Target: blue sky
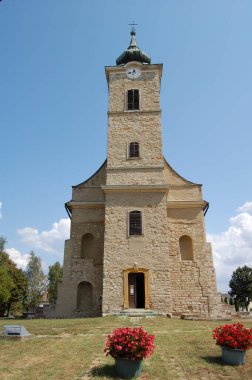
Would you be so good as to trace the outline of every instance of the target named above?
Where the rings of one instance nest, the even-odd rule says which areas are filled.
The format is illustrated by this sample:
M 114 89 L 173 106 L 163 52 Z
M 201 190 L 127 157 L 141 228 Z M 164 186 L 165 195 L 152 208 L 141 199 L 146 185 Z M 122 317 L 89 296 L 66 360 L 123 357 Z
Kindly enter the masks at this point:
M 228 290 L 228 281 L 233 270 L 239 265 L 252 265 L 252 185 L 251 162 L 252 120 L 252 52 L 251 48 L 252 28 L 252 0 L 127 0 L 71 0 L 3 0 L 0 4 L 0 123 L 1 131 L 0 170 L 0 234 L 7 237 L 9 254 L 19 265 L 24 267 L 31 249 L 41 256 L 45 268 L 63 257 L 63 241 L 68 235 L 69 222 L 63 204 L 71 198 L 71 186 L 81 182 L 92 174 L 106 158 L 107 118 L 108 97 L 104 66 L 115 65 L 115 60 L 129 44 L 130 23 L 134 20 L 137 24 L 137 41 L 139 46 L 151 56 L 153 63 L 164 63 L 161 96 L 164 155 L 173 168 L 183 176 L 191 181 L 203 184 L 204 198 L 211 204 L 206 219 L 206 230 L 213 247 L 219 290 Z

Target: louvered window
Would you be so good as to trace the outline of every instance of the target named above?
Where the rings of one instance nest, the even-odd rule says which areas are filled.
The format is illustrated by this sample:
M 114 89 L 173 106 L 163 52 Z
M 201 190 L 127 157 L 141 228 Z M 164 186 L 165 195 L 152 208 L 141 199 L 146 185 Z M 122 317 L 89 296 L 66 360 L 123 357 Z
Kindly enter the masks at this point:
M 139 143 L 137 142 L 131 142 L 129 145 L 129 158 L 132 158 L 139 157 Z
M 138 110 L 139 108 L 139 90 L 135 89 L 131 89 L 133 90 L 128 90 L 127 97 L 127 109 L 130 110 Z
M 142 213 L 139 211 L 131 211 L 129 214 L 129 235 L 142 235 Z

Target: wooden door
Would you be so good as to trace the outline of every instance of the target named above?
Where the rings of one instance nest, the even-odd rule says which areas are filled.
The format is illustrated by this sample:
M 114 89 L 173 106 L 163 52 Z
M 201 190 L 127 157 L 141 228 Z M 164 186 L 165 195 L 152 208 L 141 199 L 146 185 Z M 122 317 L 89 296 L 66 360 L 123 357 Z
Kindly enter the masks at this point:
M 144 273 L 129 273 L 128 278 L 128 284 L 129 304 L 129 308 L 145 308 L 145 296 Z
M 136 308 L 136 274 L 134 273 L 129 273 L 128 278 L 128 285 L 129 303 L 129 308 Z

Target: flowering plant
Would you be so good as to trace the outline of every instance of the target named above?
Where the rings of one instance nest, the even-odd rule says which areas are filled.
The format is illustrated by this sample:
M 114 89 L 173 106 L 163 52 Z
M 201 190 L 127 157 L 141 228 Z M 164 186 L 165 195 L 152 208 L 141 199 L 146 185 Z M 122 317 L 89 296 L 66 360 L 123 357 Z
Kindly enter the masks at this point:
M 154 336 L 149 334 L 142 329 L 142 327 L 138 328 L 131 328 L 127 327 L 125 328 L 119 328 L 114 330 L 112 334 L 108 335 L 108 338 L 106 343 L 106 347 L 104 351 L 106 352 L 106 356 L 110 355 L 114 358 L 122 358 L 136 360 L 140 360 L 144 358 L 148 358 L 154 351 L 155 348 L 154 343 Z
M 235 323 L 231 325 L 227 324 L 223 326 L 218 327 L 213 330 L 213 337 L 216 341 L 216 344 L 230 349 L 235 349 L 246 350 L 252 347 L 252 329 L 246 328 L 240 323 Z

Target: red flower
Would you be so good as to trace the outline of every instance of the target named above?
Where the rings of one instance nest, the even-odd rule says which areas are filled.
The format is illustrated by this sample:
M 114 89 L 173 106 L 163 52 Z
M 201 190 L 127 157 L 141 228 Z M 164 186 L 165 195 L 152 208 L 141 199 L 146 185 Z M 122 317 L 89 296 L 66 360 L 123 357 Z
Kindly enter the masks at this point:
M 106 355 L 110 355 L 115 358 L 126 358 L 136 360 L 140 359 L 147 358 L 154 352 L 154 336 L 149 334 L 142 329 L 142 327 L 138 328 L 131 328 L 127 327 L 125 328 L 119 328 L 114 330 L 112 334 L 108 335 L 108 338 L 105 349 Z
M 224 347 L 236 349 L 246 350 L 252 347 L 252 329 L 246 328 L 240 323 L 230 325 L 227 324 L 219 327 L 213 330 L 213 337 L 216 341 L 216 344 Z

